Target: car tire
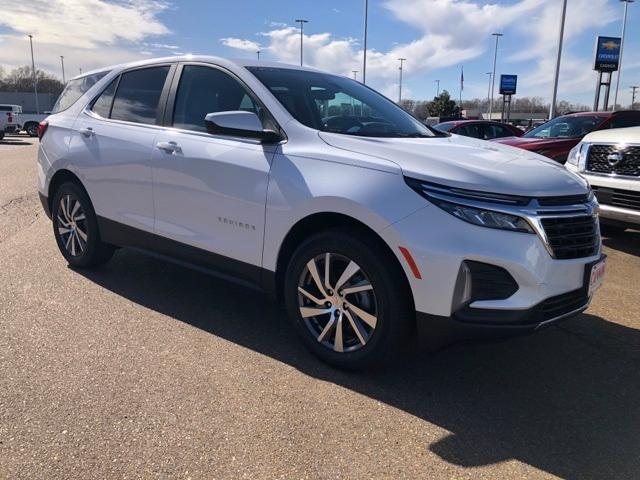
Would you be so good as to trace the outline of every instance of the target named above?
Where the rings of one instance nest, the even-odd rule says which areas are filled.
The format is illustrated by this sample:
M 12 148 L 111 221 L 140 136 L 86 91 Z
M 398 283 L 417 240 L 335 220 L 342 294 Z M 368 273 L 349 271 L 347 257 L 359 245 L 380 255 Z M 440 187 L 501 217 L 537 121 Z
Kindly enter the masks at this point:
M 601 223 L 600 226 L 601 235 L 608 237 L 611 237 L 623 234 L 627 228 L 623 226 Z
M 398 262 L 388 250 L 369 234 L 358 229 L 332 229 L 314 235 L 302 243 L 293 254 L 286 270 L 284 285 L 284 298 L 287 312 L 297 332 L 309 350 L 322 360 L 336 367 L 346 369 L 365 369 L 382 365 L 398 358 L 400 349 L 406 347 L 410 331 L 415 325 L 415 312 L 409 286 L 404 273 Z M 328 259 L 329 265 L 328 280 L 325 267 Z
M 90 200 L 84 189 L 75 183 L 68 182 L 61 185 L 55 192 L 52 203 L 52 220 L 55 239 L 62 254 L 71 266 L 79 268 L 88 268 L 104 264 L 112 257 L 114 250 L 113 246 L 103 242 L 100 237 L 96 215 Z
M 38 124 L 34 122 L 31 122 L 26 125 L 25 125 L 24 129 L 26 132 L 30 137 L 35 137 L 37 136 Z
M 0 141 L 2 141 L 4 139 L 5 133 L 4 131 L 0 131 Z

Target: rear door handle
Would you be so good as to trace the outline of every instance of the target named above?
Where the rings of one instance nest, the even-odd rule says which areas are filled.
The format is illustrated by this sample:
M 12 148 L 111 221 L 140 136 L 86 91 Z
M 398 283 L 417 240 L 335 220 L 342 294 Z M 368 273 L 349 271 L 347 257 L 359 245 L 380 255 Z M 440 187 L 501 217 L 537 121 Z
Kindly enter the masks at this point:
M 95 133 L 91 127 L 87 127 L 87 128 L 82 129 L 81 128 L 80 133 L 86 137 L 90 137 L 94 135 Z
M 181 151 L 181 147 L 174 141 L 169 141 L 167 142 L 159 142 L 156 144 L 156 148 L 157 148 L 164 151 L 168 153 L 173 153 Z

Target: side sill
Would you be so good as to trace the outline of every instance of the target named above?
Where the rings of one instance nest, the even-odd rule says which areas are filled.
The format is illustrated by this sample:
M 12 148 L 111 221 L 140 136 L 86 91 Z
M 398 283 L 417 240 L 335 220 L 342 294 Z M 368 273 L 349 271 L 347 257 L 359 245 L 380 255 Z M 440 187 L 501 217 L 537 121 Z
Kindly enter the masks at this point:
M 144 253 L 190 268 L 206 273 L 231 282 L 255 289 L 263 290 L 268 294 L 275 289 L 275 273 L 257 266 L 223 256 L 212 252 L 179 242 L 99 216 L 97 216 L 100 235 L 103 241 L 121 247 L 129 247 Z

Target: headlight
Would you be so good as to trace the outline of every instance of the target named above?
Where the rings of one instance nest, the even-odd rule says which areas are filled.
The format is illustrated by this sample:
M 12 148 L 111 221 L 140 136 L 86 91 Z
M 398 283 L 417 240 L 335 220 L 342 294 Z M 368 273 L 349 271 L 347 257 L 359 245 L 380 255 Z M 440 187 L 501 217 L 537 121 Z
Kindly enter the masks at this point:
M 570 151 L 567 159 L 567 163 L 574 166 L 578 168 L 579 171 L 584 171 L 586 162 L 586 153 L 588 148 L 586 144 L 581 142 L 577 145 Z
M 492 202 L 504 205 L 522 205 L 523 197 L 468 191 L 432 185 L 415 179 L 405 178 L 407 184 L 414 190 L 429 201 L 440 208 L 463 221 L 483 227 L 526 233 L 535 233 L 530 224 L 524 219 L 516 215 L 466 204 L 468 202 L 474 203 L 479 201 Z

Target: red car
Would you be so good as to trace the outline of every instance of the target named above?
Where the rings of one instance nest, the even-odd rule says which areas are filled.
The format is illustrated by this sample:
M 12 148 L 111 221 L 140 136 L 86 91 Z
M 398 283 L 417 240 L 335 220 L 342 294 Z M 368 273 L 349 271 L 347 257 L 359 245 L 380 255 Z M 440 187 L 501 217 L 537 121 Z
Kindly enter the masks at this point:
M 456 121 L 451 121 L 438 124 L 432 127 L 440 131 L 452 133 L 464 136 L 486 140 L 507 137 L 521 136 L 524 132 L 516 127 L 506 124 L 494 121 L 472 120 L 458 120 Z
M 504 138 L 493 140 L 500 143 L 517 147 L 546 156 L 562 164 L 566 162 L 570 150 L 579 143 L 586 134 L 598 130 L 640 126 L 640 111 L 619 111 L 617 112 L 585 112 L 566 115 L 555 118 L 529 131 L 520 137 Z

